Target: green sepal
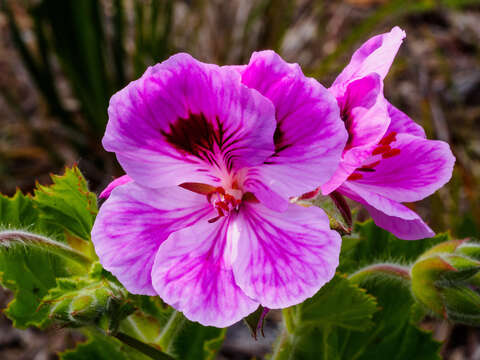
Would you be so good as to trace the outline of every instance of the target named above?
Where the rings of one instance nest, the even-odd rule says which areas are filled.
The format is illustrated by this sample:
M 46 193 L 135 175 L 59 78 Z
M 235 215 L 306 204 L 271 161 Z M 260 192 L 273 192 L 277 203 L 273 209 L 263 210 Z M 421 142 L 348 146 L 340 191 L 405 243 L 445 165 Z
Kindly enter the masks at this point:
M 257 339 L 258 332 L 260 329 L 260 333 L 264 336 L 264 332 L 263 328 L 264 328 L 265 309 L 264 307 L 260 305 L 255 312 L 252 313 L 243 319 L 243 320 L 250 332 L 252 336 L 256 341 Z

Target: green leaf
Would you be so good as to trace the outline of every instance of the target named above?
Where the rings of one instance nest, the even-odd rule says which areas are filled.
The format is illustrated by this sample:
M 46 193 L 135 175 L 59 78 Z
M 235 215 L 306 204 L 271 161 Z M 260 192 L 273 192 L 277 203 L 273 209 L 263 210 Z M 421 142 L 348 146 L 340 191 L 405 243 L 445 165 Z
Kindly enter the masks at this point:
M 89 191 L 87 183 L 85 179 L 78 168 L 75 166 L 71 168 L 67 168 L 63 176 L 52 175 L 53 184 L 49 186 L 38 185 L 35 191 L 34 201 L 39 210 L 39 216 L 43 221 L 56 227 L 60 227 L 67 231 L 70 235 L 86 240 L 90 240 L 90 234 L 97 211 L 97 204 L 96 195 Z
M 0 196 L 0 227 L 8 231 L 19 230 L 36 234 L 61 243 L 67 243 L 88 257 L 93 255 L 91 243 L 79 239 L 77 235 L 82 235 L 84 239 L 88 239 L 90 230 L 96 211 L 96 204 L 95 195 L 89 192 L 85 180 L 78 169 L 74 167 L 65 171 L 65 176 L 53 176 L 54 184 L 49 187 L 40 185 L 34 196 L 24 195 L 19 191 L 12 197 Z M 37 310 L 41 300 L 51 288 L 56 287 L 56 279 L 60 277 L 67 277 L 78 271 L 78 267 L 72 267 L 63 257 L 44 250 L 41 246 L 30 246 L 24 240 L 21 246 L 0 246 L 0 284 L 12 290 L 15 296 L 5 312 L 8 317 L 14 322 L 14 326 L 24 328 L 32 325 L 41 327 L 49 323 L 45 309 Z
M 373 324 L 371 320 L 373 313 L 377 310 L 375 299 L 367 294 L 365 290 L 350 282 L 342 276 L 337 275 L 319 291 L 316 295 L 297 306 L 296 326 L 306 326 L 319 325 L 323 327 L 340 327 L 353 330 L 363 331 L 371 327 Z
M 414 300 L 409 289 L 401 279 L 383 278 L 364 279 L 360 285 L 368 291 L 368 293 L 376 297 L 381 310 L 375 314 L 373 319 L 375 326 L 371 332 L 340 334 L 348 337 L 348 342 L 344 347 L 345 351 L 343 357 L 362 360 L 386 359 L 393 360 L 414 359 L 439 360 L 440 343 L 432 339 L 431 333 L 421 330 L 414 324 L 413 319 L 418 318 Z
M 174 343 L 174 351 L 171 353 L 179 359 L 185 360 L 210 359 L 214 359 L 217 351 L 219 350 L 223 342 L 225 336 L 226 330 L 213 327 L 207 327 L 195 322 L 187 322 Z
M 328 325 L 329 321 L 325 325 L 296 328 L 293 334 L 284 333 L 277 346 L 271 359 L 277 360 L 281 359 L 312 360 L 322 359 L 337 360 L 351 359 L 362 360 L 401 360 L 408 359 L 439 360 L 440 343 L 433 340 L 430 333 L 423 331 L 413 324 L 411 313 L 418 310 L 413 307 L 414 303 L 409 290 L 404 281 L 388 278 L 366 278 L 361 284 L 369 294 L 361 293 L 366 297 L 363 302 L 366 309 L 366 300 L 373 296 L 377 299 L 380 310 L 376 312 L 365 321 L 375 325 L 369 327 L 367 331 L 352 331 L 349 327 L 341 322 L 342 326 Z M 345 291 L 339 292 L 335 291 L 337 300 L 341 300 L 340 296 L 348 297 L 352 295 Z M 328 308 L 333 312 L 340 313 L 337 309 Z M 360 321 L 354 323 L 358 324 L 360 330 Z
M 57 256 L 46 253 L 38 249 L 16 248 L 0 248 L 0 284 L 5 287 L 13 291 L 15 295 L 14 299 L 8 306 L 4 313 L 13 321 L 14 326 L 18 328 L 25 328 L 31 325 L 38 326 L 43 326 L 48 319 L 46 310 L 41 309 L 37 311 L 41 299 L 45 296 L 49 289 L 55 286 L 55 281 L 56 277 L 68 276 L 69 272 L 65 267 L 65 262 Z
M 342 359 L 338 355 L 342 347 L 339 341 L 347 341 L 348 337 L 343 339 L 338 335 L 347 331 L 366 331 L 373 326 L 372 317 L 377 310 L 375 298 L 341 275 L 337 275 L 316 294 L 316 295 L 295 307 L 284 310 L 288 328 L 290 332 L 283 335 L 276 347 L 273 359 Z
M 13 322 L 15 327 L 25 328 L 31 325 L 41 326 L 47 320 L 45 311 L 37 311 L 40 301 L 50 288 L 55 286 L 55 277 L 60 276 L 67 276 L 70 272 L 65 268 L 63 259 L 36 248 L 28 248 L 24 246 L 7 247 L 0 246 L 0 284 L 15 293 L 15 298 L 9 305 L 5 313 Z M 0 196 L 0 224 L 6 228 L 26 228 L 46 230 L 39 221 L 38 212 L 31 197 L 23 195 L 18 191 L 12 198 Z

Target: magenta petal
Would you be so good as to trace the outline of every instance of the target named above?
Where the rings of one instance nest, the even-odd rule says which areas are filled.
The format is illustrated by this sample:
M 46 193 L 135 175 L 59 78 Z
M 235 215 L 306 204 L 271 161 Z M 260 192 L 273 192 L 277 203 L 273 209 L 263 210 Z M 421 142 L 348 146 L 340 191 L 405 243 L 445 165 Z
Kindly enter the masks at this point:
M 103 190 L 99 196 L 99 198 L 104 198 L 104 199 L 108 198 L 113 190 L 113 189 L 117 187 L 133 181 L 128 175 L 124 175 L 120 177 L 119 177 L 114 180 Z
M 422 138 L 426 138 L 425 130 L 404 113 L 392 105 L 393 104 L 388 103 L 388 113 L 391 120 L 390 125 L 387 131 L 388 134 L 393 131 L 399 133 L 405 133 Z
M 392 205 L 391 209 L 395 209 L 394 215 L 389 215 L 379 210 L 372 206 L 364 205 L 374 221 L 376 225 L 390 232 L 398 238 L 406 240 L 415 240 L 433 237 L 435 234 L 431 228 L 414 212 L 403 205 L 389 200 L 396 205 Z
M 242 74 L 242 82 L 246 85 L 257 90 L 274 104 L 276 113 L 277 127 L 274 137 L 275 145 L 275 154 L 265 161 L 264 165 L 257 167 L 259 180 L 268 188 L 286 198 L 293 196 L 298 196 L 315 188 L 329 179 L 337 166 L 347 138 L 347 134 L 339 115 L 338 105 L 332 95 L 319 83 L 315 80 L 304 76 L 298 64 L 289 64 L 273 51 L 261 51 L 253 54 L 248 65 Z
M 382 94 L 382 83 L 378 74 L 373 73 L 360 79 L 355 80 L 351 82 L 342 90 L 343 86 L 337 86 L 329 89 L 336 97 L 340 107 L 341 111 L 349 136 L 340 164 L 335 173 L 326 184 L 322 185 L 322 194 L 328 194 L 334 190 L 339 186 L 354 172 L 356 168 L 360 167 L 371 154 L 372 150 L 382 138 L 386 132 L 390 123 L 390 119 L 387 110 L 387 103 Z
M 183 189 L 179 187 L 171 187 L 158 190 L 146 189 L 134 183 L 129 183 L 115 189 L 110 196 L 101 207 L 92 230 L 92 240 L 97 254 L 103 267 L 115 275 L 128 291 L 137 294 L 156 295 L 151 282 L 151 271 L 156 253 L 159 247 L 171 232 L 190 225 L 201 219 L 216 216 L 205 197 Z
M 285 212 L 277 212 L 269 209 L 261 204 L 246 204 L 232 225 L 231 238 L 233 243 L 238 243 L 238 252 L 233 264 L 236 283 L 242 288 L 247 295 L 258 300 L 263 306 L 274 309 L 283 308 L 297 304 L 312 296 L 335 275 L 335 270 L 338 265 L 341 242 L 341 236 L 334 231 L 330 230 L 328 218 L 322 210 L 316 207 L 305 208 L 291 203 Z
M 380 227 L 389 231 L 400 239 L 409 240 L 414 240 L 433 237 L 435 234 L 430 228 L 416 213 L 405 206 L 399 203 L 386 198 L 380 195 L 370 192 L 359 185 L 350 183 L 343 184 L 338 190 L 346 196 L 354 200 L 363 204 L 376 224 Z
M 390 32 L 374 36 L 362 45 L 353 55 L 350 62 L 336 79 L 333 85 L 344 83 L 356 78 L 363 77 L 373 72 L 379 74 L 382 79 L 385 78 L 401 44 L 406 35 L 404 31 L 398 27 L 394 27 Z
M 230 218 L 224 218 L 212 224 L 205 221 L 199 222 L 193 226 L 174 233 L 161 246 L 156 257 L 152 273 L 153 285 L 156 291 L 162 299 L 176 309 L 183 312 L 187 318 L 207 326 L 226 327 L 240 320 L 255 310 L 259 304 L 245 295 L 243 291 L 236 285 L 231 266 L 232 253 L 236 251 L 236 244 L 232 244 L 227 236 Z
M 448 144 L 442 141 L 428 140 L 406 134 L 398 134 L 395 141 L 391 143 L 390 147 L 399 153 L 393 156 L 381 159 L 379 164 L 373 169 L 376 171 L 362 173 L 362 178 L 352 182 L 369 191 L 399 202 L 411 202 L 420 200 L 432 194 L 450 180 L 455 160 Z M 377 158 L 372 157 L 372 163 Z
M 139 184 L 152 188 L 175 185 L 185 182 L 201 182 L 205 183 L 220 182 L 218 173 L 227 170 L 233 170 L 262 163 L 274 151 L 273 136 L 275 126 L 274 109 L 272 103 L 257 92 L 241 84 L 239 71 L 202 63 L 185 54 L 177 54 L 162 63 L 148 69 L 141 78 L 131 83 L 111 98 L 109 109 L 109 120 L 103 142 L 105 148 L 116 153 L 118 160 L 127 173 Z

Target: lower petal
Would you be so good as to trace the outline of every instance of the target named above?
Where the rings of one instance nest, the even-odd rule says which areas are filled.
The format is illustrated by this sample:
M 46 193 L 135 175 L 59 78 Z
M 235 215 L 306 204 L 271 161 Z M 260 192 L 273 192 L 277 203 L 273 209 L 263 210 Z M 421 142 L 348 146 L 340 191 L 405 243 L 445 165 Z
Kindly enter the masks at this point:
M 201 219 L 215 216 L 210 204 L 206 202 L 205 197 L 178 187 L 165 188 L 161 190 L 146 189 L 134 183 L 128 183 L 113 190 L 111 195 L 101 207 L 92 230 L 92 240 L 97 254 L 103 267 L 114 275 L 126 288 L 130 292 L 135 294 L 156 295 L 151 282 L 151 271 L 158 248 L 171 232 L 190 225 Z
M 264 306 L 271 308 L 283 308 L 297 304 L 312 296 L 326 283 L 332 278 L 338 265 L 341 242 L 341 238 L 337 232 L 330 230 L 328 218 L 322 210 L 315 207 L 305 208 L 291 203 L 285 212 L 275 212 L 260 204 L 247 204 L 240 212 L 232 225 L 231 237 L 233 242 L 238 241 L 238 251 L 234 259 L 233 266 L 236 282 L 248 296 L 256 299 Z
M 455 159 L 448 144 L 442 141 L 429 140 L 403 133 L 396 136 L 396 140 L 389 145 L 396 152 L 389 156 L 382 155 L 381 161 L 375 167 L 373 172 L 366 172 L 361 174 L 361 178 L 355 181 L 364 188 L 370 191 L 399 202 L 411 202 L 420 200 L 432 194 L 448 182 L 451 178 Z M 377 158 L 373 157 L 370 162 L 374 162 Z
M 193 226 L 174 233 L 160 247 L 156 257 L 152 272 L 153 285 L 157 293 L 164 301 L 183 313 L 189 319 L 207 326 L 226 327 L 240 320 L 252 312 L 258 307 L 258 303 L 245 295 L 235 282 L 230 262 L 231 254 L 235 251 L 227 238 L 230 216 L 214 223 L 200 222 Z
M 403 205 L 397 203 L 391 207 L 396 209 L 396 215 L 389 215 L 379 210 L 372 206 L 364 205 L 374 221 L 376 225 L 390 232 L 398 238 L 406 240 L 416 240 L 433 237 L 435 234 L 431 228 L 414 212 Z
M 416 213 L 405 206 L 399 203 L 369 191 L 356 184 L 352 184 L 346 183 L 338 189 L 344 195 L 364 205 L 367 210 L 372 217 L 377 226 L 389 231 L 400 239 L 409 240 L 413 240 L 429 238 L 435 235 L 433 231 Z

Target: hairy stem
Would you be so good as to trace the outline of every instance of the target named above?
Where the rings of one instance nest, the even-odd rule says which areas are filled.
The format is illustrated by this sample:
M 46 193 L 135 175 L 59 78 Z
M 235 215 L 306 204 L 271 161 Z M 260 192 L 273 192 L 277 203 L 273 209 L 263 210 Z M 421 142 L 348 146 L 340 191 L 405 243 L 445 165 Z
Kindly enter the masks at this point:
M 75 261 L 79 264 L 87 267 L 91 264 L 92 260 L 83 254 L 72 248 L 62 243 L 53 240 L 47 237 L 40 235 L 20 230 L 4 230 L 0 232 L 0 246 L 7 247 L 20 245 L 37 247 L 38 248 L 60 256 L 66 259 Z
M 367 277 L 377 275 L 385 275 L 394 277 L 399 278 L 403 280 L 410 280 L 410 270 L 408 267 L 395 264 L 381 263 L 367 266 L 361 269 L 349 276 L 349 280 L 355 283 L 359 283 L 366 279 Z
M 114 336 L 117 339 L 144 354 L 152 359 L 157 360 L 174 360 L 174 358 L 167 354 L 155 348 L 136 339 L 128 335 L 121 332 L 117 332 Z

